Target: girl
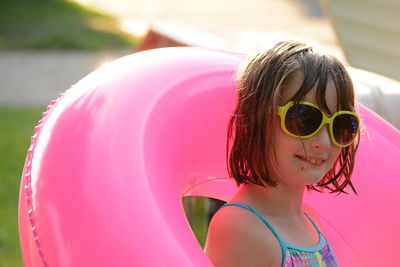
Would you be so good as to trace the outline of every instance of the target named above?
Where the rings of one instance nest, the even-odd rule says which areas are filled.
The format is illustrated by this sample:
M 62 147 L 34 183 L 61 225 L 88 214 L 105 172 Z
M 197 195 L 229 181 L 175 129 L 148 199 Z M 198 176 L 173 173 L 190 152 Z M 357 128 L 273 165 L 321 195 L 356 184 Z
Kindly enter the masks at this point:
M 354 94 L 352 82 L 345 68 L 335 57 L 314 52 L 312 47 L 300 42 L 289 41 L 278 43 L 271 49 L 254 57 L 238 75 L 239 100 L 228 127 L 227 159 L 228 171 L 241 187 L 233 199 L 215 214 L 211 222 L 206 243 L 205 251 L 216 267 L 290 266 L 338 266 L 333 250 L 323 234 L 309 216 L 302 211 L 304 188 L 320 191 L 344 192 L 347 186 L 356 192 L 350 180 L 359 138 L 359 117 L 354 111 Z

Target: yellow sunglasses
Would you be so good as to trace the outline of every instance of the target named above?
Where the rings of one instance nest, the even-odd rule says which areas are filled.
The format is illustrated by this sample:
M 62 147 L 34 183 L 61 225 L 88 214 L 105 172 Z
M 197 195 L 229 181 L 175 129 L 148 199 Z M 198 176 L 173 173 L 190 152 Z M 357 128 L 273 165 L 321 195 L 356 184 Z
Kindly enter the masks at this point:
M 325 124 L 329 124 L 329 133 L 333 144 L 339 147 L 346 147 L 352 144 L 358 133 L 360 125 L 360 119 L 357 113 L 345 110 L 336 112 L 330 117 L 325 113 L 316 105 L 312 103 L 303 101 L 296 103 L 293 100 L 282 106 L 278 106 L 278 114 L 281 119 L 281 126 L 284 132 L 290 136 L 298 138 L 309 138 L 315 135 Z

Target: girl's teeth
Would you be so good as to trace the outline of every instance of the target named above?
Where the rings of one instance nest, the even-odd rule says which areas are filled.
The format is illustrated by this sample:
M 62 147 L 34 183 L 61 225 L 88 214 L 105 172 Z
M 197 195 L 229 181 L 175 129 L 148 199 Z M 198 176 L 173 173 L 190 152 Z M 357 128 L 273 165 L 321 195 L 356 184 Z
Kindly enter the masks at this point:
M 301 157 L 302 159 L 311 163 L 314 164 L 318 165 L 322 163 L 322 160 L 318 160 L 314 159 L 306 158 Z

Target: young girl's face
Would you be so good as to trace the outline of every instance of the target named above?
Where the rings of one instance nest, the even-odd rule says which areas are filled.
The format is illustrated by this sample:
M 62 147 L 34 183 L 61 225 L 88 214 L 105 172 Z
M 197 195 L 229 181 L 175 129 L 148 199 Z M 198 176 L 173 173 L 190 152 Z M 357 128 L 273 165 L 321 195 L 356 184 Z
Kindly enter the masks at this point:
M 282 130 L 279 119 L 275 125 L 274 142 L 274 149 L 277 162 L 277 172 L 275 179 L 279 185 L 296 186 L 301 186 L 314 184 L 318 183 L 331 168 L 341 152 L 341 148 L 334 145 L 330 138 L 328 130 L 328 125 L 324 126 L 317 134 L 309 138 L 301 139 L 289 136 Z M 282 91 L 279 105 L 284 105 L 289 102 L 298 90 L 303 80 L 302 73 L 293 76 Z M 337 100 L 336 89 L 332 80 L 329 80 L 325 92 L 327 105 L 332 115 L 337 110 L 336 104 Z M 317 106 L 316 91 L 316 86 L 306 94 L 303 101 L 311 102 Z

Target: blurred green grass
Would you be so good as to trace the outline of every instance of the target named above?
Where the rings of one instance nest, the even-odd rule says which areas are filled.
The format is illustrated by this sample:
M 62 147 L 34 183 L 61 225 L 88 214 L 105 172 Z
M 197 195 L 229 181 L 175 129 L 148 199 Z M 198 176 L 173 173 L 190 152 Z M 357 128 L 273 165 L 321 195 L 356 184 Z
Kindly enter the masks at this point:
M 208 214 L 209 210 L 209 199 L 205 197 L 195 196 L 185 197 L 182 199 L 183 205 L 187 219 L 189 223 L 196 238 L 202 247 L 204 248 L 208 230 L 209 222 Z
M 30 138 L 33 134 L 33 130 L 37 123 L 41 117 L 41 113 L 46 109 L 43 107 L 16 107 L 4 105 L 0 107 L 0 203 L 0 266 L 10 267 L 19 266 L 23 266 L 21 257 L 18 233 L 18 199 L 20 180 L 27 150 L 30 144 Z
M 118 21 L 111 16 L 84 7 L 75 2 L 68 0 L 2 0 L 0 3 L 0 49 L 63 49 L 98 50 L 113 49 L 132 48 L 136 46 L 137 42 L 136 38 L 121 31 L 118 25 Z

